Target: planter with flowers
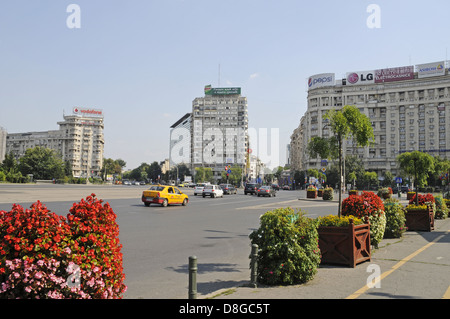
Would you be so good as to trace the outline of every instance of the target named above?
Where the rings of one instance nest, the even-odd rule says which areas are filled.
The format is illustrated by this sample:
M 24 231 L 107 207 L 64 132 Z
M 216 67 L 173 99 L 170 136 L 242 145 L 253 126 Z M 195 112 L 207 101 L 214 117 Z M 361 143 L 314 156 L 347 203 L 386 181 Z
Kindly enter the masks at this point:
M 60 216 L 51 212 L 38 201 L 25 211 L 20 205 L 14 205 L 10 212 L 0 211 L 0 283 L 0 298 L 45 299 L 63 298 L 100 299 L 121 298 L 126 289 L 123 272 L 121 246 L 118 235 L 119 227 L 115 221 L 116 217 L 108 203 L 104 204 L 93 194 L 73 205 L 67 217 Z
M 414 196 L 410 199 L 409 204 L 406 208 L 406 225 L 408 230 L 421 231 L 432 231 L 434 228 L 434 215 L 436 210 L 435 197 L 431 194 L 423 194 L 425 195 L 418 194 L 418 206 L 416 203 L 416 197 L 414 193 Z
M 416 193 L 412 191 L 408 191 L 407 194 L 407 200 L 409 200 L 413 198 L 415 194 Z
M 307 198 L 317 198 L 317 188 L 315 186 L 311 185 L 309 187 L 308 185 L 307 192 Z
M 382 198 L 385 199 L 391 198 L 393 193 L 393 191 L 391 187 L 384 187 L 379 190 L 377 195 Z
M 360 263 L 371 260 L 370 233 L 370 226 L 367 216 L 365 223 L 360 219 L 353 216 L 339 216 L 330 215 L 325 217 L 319 217 L 318 222 L 319 246 L 321 254 L 321 264 L 339 264 L 354 267 Z
M 319 188 L 317 192 L 317 196 L 319 197 L 323 197 L 324 191 L 324 189 L 323 188 Z
M 384 211 L 384 205 L 382 200 L 375 193 L 363 191 L 361 195 L 354 195 L 348 197 L 342 201 L 342 208 L 341 215 L 346 216 L 352 215 L 363 220 L 366 216 L 369 218 L 370 226 L 370 237 L 371 243 L 376 249 L 383 238 L 386 225 L 386 217 Z
M 349 191 L 349 196 L 354 195 L 358 195 L 359 194 L 358 190 L 354 189 L 350 190 Z

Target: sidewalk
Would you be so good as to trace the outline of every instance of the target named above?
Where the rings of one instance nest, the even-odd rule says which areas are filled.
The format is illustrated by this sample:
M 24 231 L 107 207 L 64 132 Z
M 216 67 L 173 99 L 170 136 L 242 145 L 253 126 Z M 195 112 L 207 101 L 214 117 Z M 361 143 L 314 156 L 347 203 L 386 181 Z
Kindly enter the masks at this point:
M 343 266 L 320 265 L 317 273 L 311 281 L 300 285 L 268 287 L 259 285 L 255 288 L 244 286 L 228 289 L 220 290 L 204 296 L 198 296 L 198 299 L 210 298 L 215 299 L 333 299 L 360 298 L 423 298 L 440 299 L 444 296 L 450 299 L 450 256 L 449 252 L 450 234 L 450 218 L 442 220 L 435 220 L 435 229 L 431 232 L 406 231 L 401 238 L 391 239 L 383 239 L 378 249 L 372 249 L 372 260 L 359 264 L 354 268 Z M 381 284 L 384 289 L 365 288 L 374 265 L 379 267 L 382 273 L 390 276 L 381 280 Z M 427 250 L 433 242 L 439 242 L 439 245 L 433 245 L 433 251 L 438 250 L 441 257 L 429 256 L 431 249 Z M 405 280 L 405 275 L 417 284 L 420 288 L 408 287 L 410 283 Z M 396 292 L 405 290 L 410 291 L 411 295 L 403 293 L 400 297 Z M 395 277 L 397 273 L 403 276 L 399 284 Z M 388 282 L 392 280 L 396 279 L 394 285 Z M 428 276 L 431 270 L 435 277 Z M 437 281 L 442 288 L 438 289 Z M 407 287 L 398 287 L 406 284 Z M 249 284 L 250 282 L 250 269 L 249 271 Z M 402 271 L 396 271 L 401 267 Z M 416 283 L 423 281 L 421 285 Z

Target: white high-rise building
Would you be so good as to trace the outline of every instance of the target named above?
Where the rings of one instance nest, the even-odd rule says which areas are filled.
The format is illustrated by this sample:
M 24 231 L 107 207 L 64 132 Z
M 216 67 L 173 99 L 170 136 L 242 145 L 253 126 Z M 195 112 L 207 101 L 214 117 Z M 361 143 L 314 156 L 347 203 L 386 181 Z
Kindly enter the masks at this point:
M 211 167 L 216 179 L 220 177 L 226 166 L 232 166 L 237 165 L 244 168 L 246 164 L 246 157 L 248 146 L 248 122 L 247 99 L 246 97 L 241 96 L 241 88 L 211 88 L 211 86 L 205 86 L 205 96 L 194 99 L 192 105 L 191 138 L 191 167 L 193 171 L 197 167 Z
M 291 135 L 291 166 L 297 170 L 306 170 L 312 168 L 320 169 L 324 163 L 320 158 L 315 159 L 308 156 L 307 145 L 313 136 L 328 137 L 332 134 L 323 115 L 331 109 L 340 109 L 346 105 L 354 105 L 371 120 L 376 142 L 369 147 L 359 148 L 351 139 L 346 141 L 344 147 L 344 154 L 358 156 L 362 161 L 366 170 L 375 171 L 380 176 L 387 170 L 397 176 L 399 169 L 396 159 L 399 154 L 416 150 L 429 153 L 431 155 L 450 159 L 450 130 L 448 126 L 450 122 L 450 76 L 445 61 L 418 65 L 368 71 L 348 72 L 343 80 L 335 80 L 334 74 L 319 74 L 310 78 L 308 84 L 307 110 L 302 118 L 299 126 Z
M 58 122 L 59 130 L 46 131 L 40 132 L 12 133 L 7 134 L 6 143 L 6 154 L 12 152 L 17 159 L 23 156 L 27 149 L 39 146 L 49 148 L 54 150 L 61 155 L 62 159 L 71 163 L 73 176 L 78 177 L 84 177 L 99 176 L 103 162 L 104 140 L 103 130 L 104 128 L 102 110 L 74 108 L 73 115 L 64 115 L 64 121 Z

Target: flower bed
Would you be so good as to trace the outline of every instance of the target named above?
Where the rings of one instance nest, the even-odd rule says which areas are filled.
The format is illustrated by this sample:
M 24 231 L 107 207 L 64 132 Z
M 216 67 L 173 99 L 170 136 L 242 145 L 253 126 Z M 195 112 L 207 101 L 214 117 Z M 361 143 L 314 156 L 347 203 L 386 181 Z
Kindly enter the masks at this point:
M 319 225 L 318 229 L 319 239 L 319 246 L 321 254 L 321 263 L 326 264 L 341 264 L 353 267 L 360 263 L 371 260 L 370 235 L 370 226 L 366 217 L 366 224 L 353 216 L 340 217 L 334 216 L 328 216 L 323 218 L 319 218 Z
M 119 228 L 115 221 L 116 216 L 108 203 L 104 204 L 92 194 L 79 203 L 75 203 L 66 218 L 50 212 L 40 201 L 33 204 L 30 209 L 24 210 L 20 205 L 13 205 L 11 212 L 1 211 L 0 215 L 0 292 L 0 298 L 30 298 L 34 299 L 69 298 L 93 298 L 97 299 L 112 298 L 120 298 L 125 291 L 121 247 L 118 236 Z
M 416 192 L 407 192 L 407 200 L 409 200 L 414 197 L 415 193 Z
M 386 218 L 384 212 L 384 205 L 380 197 L 372 192 L 365 192 L 363 191 L 361 195 L 356 195 L 350 196 L 343 200 L 342 205 L 342 215 L 345 216 L 351 215 L 363 219 L 366 215 L 369 219 L 370 225 L 370 233 L 371 243 L 374 247 L 378 247 L 379 242 L 383 239 L 386 223 Z

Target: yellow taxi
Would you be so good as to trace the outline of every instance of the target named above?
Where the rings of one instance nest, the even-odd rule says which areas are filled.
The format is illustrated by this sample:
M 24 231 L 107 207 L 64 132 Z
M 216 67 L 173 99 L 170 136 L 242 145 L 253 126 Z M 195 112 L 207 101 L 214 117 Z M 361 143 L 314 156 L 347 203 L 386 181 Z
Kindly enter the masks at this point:
M 162 205 L 164 207 L 174 204 L 180 204 L 186 206 L 188 202 L 188 196 L 182 192 L 175 186 L 159 185 L 153 185 L 148 189 L 143 191 L 142 196 L 142 201 L 146 207 L 153 203 Z

